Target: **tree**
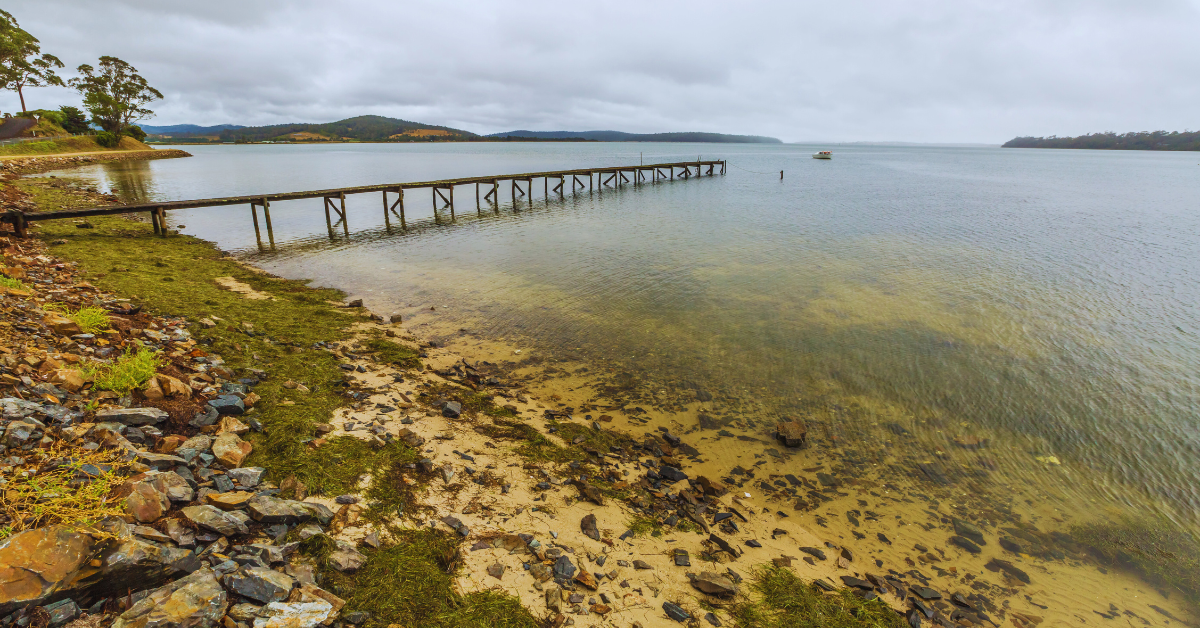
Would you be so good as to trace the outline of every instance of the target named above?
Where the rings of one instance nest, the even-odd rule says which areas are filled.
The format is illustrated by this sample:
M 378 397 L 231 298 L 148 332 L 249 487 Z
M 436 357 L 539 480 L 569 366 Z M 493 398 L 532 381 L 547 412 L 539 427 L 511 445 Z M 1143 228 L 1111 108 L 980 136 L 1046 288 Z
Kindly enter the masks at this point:
M 59 110 L 64 120 L 61 126 L 68 132 L 72 134 L 85 134 L 90 132 L 91 128 L 86 117 L 82 111 L 76 107 L 70 106 L 62 106 Z
M 62 86 L 65 82 L 53 72 L 57 68 L 62 68 L 64 64 L 54 55 L 41 53 L 39 40 L 19 27 L 14 17 L 8 12 L 0 10 L 0 80 L 3 88 L 17 91 L 23 112 L 27 111 L 23 91 L 27 87 L 40 87 L 50 85 Z
M 134 122 L 154 113 L 144 106 L 155 100 L 162 99 L 163 95 L 138 74 L 136 68 L 113 56 L 101 56 L 99 62 L 99 70 L 87 64 L 80 65 L 77 69 L 81 76 L 70 80 L 69 84 L 84 96 L 84 106 L 92 115 L 92 121 L 103 130 L 120 135 Z

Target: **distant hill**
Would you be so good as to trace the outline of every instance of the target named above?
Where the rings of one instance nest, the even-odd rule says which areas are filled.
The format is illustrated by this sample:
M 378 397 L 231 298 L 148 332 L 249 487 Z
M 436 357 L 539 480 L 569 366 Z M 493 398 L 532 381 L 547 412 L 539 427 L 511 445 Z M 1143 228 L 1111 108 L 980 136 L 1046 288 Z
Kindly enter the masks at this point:
M 1200 132 L 1176 132 L 1157 131 L 1153 132 L 1131 132 L 1120 135 L 1111 132 L 1092 134 L 1075 137 L 1017 137 L 1001 146 L 1011 148 L 1091 149 L 1117 150 L 1200 151 Z
M 141 125 L 142 130 L 149 134 L 179 134 L 202 135 L 215 135 L 226 129 L 240 129 L 245 127 L 237 125 L 228 125 L 202 126 L 191 124 L 178 124 L 176 125 L 163 126 Z
M 194 142 L 220 141 L 225 142 L 297 141 L 304 142 L 339 141 L 459 141 L 479 138 L 477 134 L 447 127 L 430 125 L 380 116 L 368 115 L 355 117 L 329 123 L 295 123 L 261 126 L 219 125 L 208 127 L 186 124 L 160 127 L 142 126 L 143 130 L 152 135 L 162 135 L 173 141 Z
M 524 138 L 550 140 L 585 140 L 607 142 L 692 142 L 715 143 L 782 143 L 779 139 L 769 137 L 697 132 L 683 132 L 644 134 L 637 134 L 614 131 L 591 131 L 579 132 L 561 131 L 539 132 L 524 130 L 518 130 L 487 135 L 488 138 Z
M 299 123 L 229 129 L 220 132 L 221 141 L 333 141 L 348 140 L 371 141 L 435 141 L 460 140 L 476 138 L 476 134 L 461 130 L 372 115 L 349 118 L 332 123 L 316 124 Z

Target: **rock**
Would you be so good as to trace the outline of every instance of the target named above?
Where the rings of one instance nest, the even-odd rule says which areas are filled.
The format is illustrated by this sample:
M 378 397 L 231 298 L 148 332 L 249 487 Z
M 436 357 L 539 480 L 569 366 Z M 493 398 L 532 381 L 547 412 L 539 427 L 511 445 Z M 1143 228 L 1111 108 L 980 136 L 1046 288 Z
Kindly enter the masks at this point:
M 345 601 L 332 593 L 316 586 L 310 582 L 303 582 L 294 592 L 290 601 L 307 603 L 310 602 L 325 601 L 331 605 L 332 611 L 331 616 L 335 615 L 341 611 L 345 605 Z
M 1017 567 L 1009 561 L 996 558 L 993 558 L 984 566 L 993 571 L 1003 571 L 1014 578 L 1029 585 L 1031 581 L 1027 573 Z
M 953 518 L 952 523 L 956 534 L 967 538 L 979 545 L 986 545 L 986 541 L 982 530 L 970 522 L 961 519 Z
M 210 504 L 224 511 L 240 510 L 245 507 L 256 494 L 246 491 L 234 491 L 222 493 L 212 493 L 205 496 L 206 501 Z
M 553 566 L 553 577 L 561 579 L 571 579 L 575 574 L 577 569 L 567 556 L 564 555 L 557 558 Z
M 574 581 L 592 590 L 598 590 L 598 583 L 593 575 L 585 569 L 580 569 L 578 573 L 574 576 Z
M 72 532 L 63 526 L 50 526 L 21 532 L 7 538 L 0 545 L 0 616 L 8 614 L 16 609 L 41 602 L 60 590 L 76 571 L 91 559 L 96 542 L 95 538 L 89 535 Z
M 853 561 L 855 557 L 853 551 L 846 547 L 841 547 L 839 554 L 840 556 L 848 561 Z
M 59 369 L 54 371 L 51 377 L 51 382 L 70 392 L 78 392 L 86 382 L 83 372 L 77 369 Z
M 180 457 L 176 456 L 146 452 L 137 452 L 137 461 L 153 469 L 158 470 L 168 470 L 187 465 L 187 461 Z
M 111 409 L 103 409 L 96 412 L 96 423 L 114 422 L 126 425 L 151 425 L 165 421 L 169 418 L 168 413 L 158 408 L 115 408 Z
M 340 548 L 329 556 L 330 565 L 335 569 L 341 572 L 353 572 L 360 568 L 366 562 L 367 557 L 354 549 L 348 547 L 346 548 Z
M 191 548 L 195 546 L 195 534 L 193 530 L 174 519 L 171 519 L 166 522 L 166 533 L 180 548 Z
M 239 467 L 242 461 L 251 453 L 253 446 L 233 433 L 228 432 L 217 437 L 212 446 L 213 455 L 224 465 L 231 468 Z
M 808 554 L 820 560 L 826 560 L 826 555 L 823 550 L 818 548 L 808 547 L 799 547 L 800 551 Z
M 964 537 L 955 535 L 950 537 L 949 542 L 973 554 L 978 554 L 982 552 L 981 548 L 970 540 Z
M 410 429 L 406 428 L 398 433 L 398 438 L 410 447 L 410 448 L 417 449 L 424 445 L 425 439 Z
M 999 545 L 1006 550 L 1017 554 L 1024 553 L 1025 549 L 1019 542 L 1009 537 L 1001 537 L 999 540 Z
M 588 501 L 601 506 L 605 505 L 605 499 L 603 494 L 599 489 L 592 485 L 580 480 L 574 480 L 573 483 L 579 492 L 580 496 Z
M 118 617 L 112 624 L 112 628 L 213 628 L 225 613 L 228 605 L 226 595 L 211 569 L 202 569 L 152 592 Z
M 282 499 L 262 494 L 258 494 L 247 503 L 247 511 L 254 520 L 266 524 L 279 523 L 289 524 L 303 523 L 315 520 L 323 525 L 327 525 L 332 519 L 334 515 L 328 508 L 320 504 Z
M 148 480 L 157 491 L 163 494 L 172 502 L 189 502 L 193 501 L 195 493 L 188 481 L 177 473 L 169 471 L 152 474 Z
M 456 401 L 448 401 L 442 408 L 442 416 L 449 418 L 457 418 L 461 415 L 462 407 L 460 403 Z
M 840 578 L 847 587 L 848 587 L 866 590 L 873 590 L 874 586 L 869 582 L 853 576 L 844 575 Z
M 261 467 L 246 467 L 240 468 L 230 469 L 227 473 L 237 484 L 246 489 L 253 488 L 257 486 L 265 473 L 265 469 Z
M 921 628 L 922 624 L 922 613 L 915 608 L 909 610 L 906 615 L 906 620 L 911 628 Z
M 63 625 L 79 616 L 81 611 L 79 607 L 72 599 L 68 598 L 51 604 L 45 605 L 42 609 L 48 617 L 47 625 L 51 628 L 56 628 Z
M 50 328 L 56 334 L 63 336 L 72 336 L 82 333 L 78 324 L 70 319 L 60 314 L 54 313 L 47 313 L 42 320 L 43 324 Z
M 685 611 L 679 606 L 673 603 L 668 602 L 664 602 L 662 608 L 668 617 L 678 622 L 684 622 L 691 619 L 691 615 Z
M 688 479 L 688 475 L 675 467 L 667 466 L 661 466 L 658 471 L 659 475 L 665 480 L 672 482 L 677 482 Z
M 498 563 L 494 563 L 487 567 L 487 573 L 496 579 L 501 580 L 504 574 L 505 568 L 502 564 Z
M 719 628 L 722 626 L 722 622 L 720 620 L 716 615 L 711 612 L 707 612 L 704 618 L 709 624 L 715 627 Z
M 247 534 L 249 531 L 246 525 L 239 519 L 211 505 L 185 507 L 181 511 L 184 516 L 199 527 L 227 536 L 239 534 Z
M 218 421 L 216 434 L 219 436 L 226 433 L 232 433 L 240 436 L 250 432 L 250 427 L 233 416 L 224 416 Z
M 131 492 L 126 498 L 126 510 L 138 521 L 144 523 L 153 523 L 162 517 L 170 508 L 170 502 L 167 496 L 156 489 L 150 482 L 140 481 L 132 483 Z
M 804 445 L 806 441 L 807 428 L 802 422 L 796 421 L 782 422 L 777 424 L 777 438 L 789 447 L 800 447 Z
M 927 601 L 938 600 L 942 599 L 942 595 L 938 592 L 925 586 L 914 586 L 910 588 L 910 591 L 922 599 Z
M 722 496 L 728 491 L 727 487 L 719 481 L 710 479 L 705 476 L 699 476 L 696 481 L 697 486 L 702 490 L 705 495 L 716 496 Z
M 231 592 L 263 603 L 278 602 L 286 600 L 296 582 L 292 577 L 284 573 L 267 568 L 259 567 L 246 567 L 222 578 L 222 584 Z
M 600 539 L 600 534 L 597 527 L 597 520 L 595 514 L 588 514 L 581 520 L 581 530 L 585 535 L 594 540 L 599 541 Z
M 675 566 L 681 566 L 685 567 L 690 566 L 690 556 L 688 551 L 683 549 L 675 549 L 673 558 Z
M 273 602 L 265 606 L 260 612 L 260 617 L 254 618 L 253 628 L 314 628 L 319 625 L 326 623 L 337 613 L 329 602 L 322 600 L 292 603 Z
M 736 558 L 741 555 L 741 551 L 724 540 L 714 534 L 710 534 L 709 540 L 721 550 L 729 553 L 732 557 Z
M 697 589 L 707 594 L 718 595 L 734 595 L 738 593 L 738 589 L 731 579 L 725 575 L 712 572 L 703 572 L 691 581 L 693 586 Z
M 216 398 L 208 401 L 208 405 L 212 408 L 216 410 L 219 415 L 240 415 L 245 413 L 245 406 L 241 398 L 234 395 L 221 395 Z
M 249 603 L 240 603 L 230 607 L 227 612 L 227 616 L 236 621 L 243 622 L 249 622 L 256 618 L 261 607 L 257 605 Z

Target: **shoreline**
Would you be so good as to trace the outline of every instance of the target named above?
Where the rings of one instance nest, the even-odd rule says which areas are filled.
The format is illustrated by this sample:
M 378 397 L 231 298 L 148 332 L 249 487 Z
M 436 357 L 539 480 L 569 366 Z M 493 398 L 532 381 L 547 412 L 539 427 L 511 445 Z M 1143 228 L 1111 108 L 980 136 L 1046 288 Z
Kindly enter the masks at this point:
M 461 531 L 461 525 L 449 526 L 444 517 L 464 523 L 469 530 L 462 553 L 464 569 L 455 584 L 464 595 L 499 588 L 540 616 L 547 609 L 545 591 L 539 590 L 531 571 L 525 571 L 526 553 L 510 539 L 513 534 L 531 534 L 545 546 L 555 544 L 582 570 L 604 572 L 614 568 L 606 561 L 644 561 L 651 569 L 617 566 L 617 577 L 603 579 L 600 591 L 609 596 L 606 613 L 597 613 L 586 603 L 590 615 L 563 614 L 577 625 L 592 625 L 596 619 L 619 626 L 636 620 L 645 626 L 676 625 L 663 612 L 661 602 L 678 603 L 698 620 L 707 612 L 698 597 L 727 624 L 733 620 L 731 604 L 700 594 L 685 574 L 708 571 L 717 574 L 731 568 L 746 581 L 740 588 L 749 589 L 751 572 L 776 560 L 807 580 L 824 578 L 840 590 L 844 587 L 842 576 L 861 578 L 878 574 L 880 583 L 865 583 L 896 610 L 909 610 L 900 592 L 917 584 L 903 578 L 890 585 L 885 572 L 854 547 L 859 543 L 811 531 L 760 495 L 761 491 L 752 488 L 753 496 L 737 497 L 716 487 L 709 492 L 697 487 L 720 485 L 719 475 L 701 461 L 700 443 L 695 434 L 677 430 L 656 438 L 649 450 L 643 437 L 626 440 L 600 425 L 604 410 L 588 411 L 591 391 L 574 394 L 557 385 L 523 386 L 513 395 L 510 387 L 490 388 L 495 398 L 485 406 L 494 413 L 461 422 L 443 416 L 436 395 L 421 404 L 415 395 L 423 387 L 434 395 L 457 394 L 465 400 L 477 397 L 476 384 L 455 388 L 451 380 L 494 370 L 502 380 L 518 369 L 495 364 L 509 347 L 495 347 L 465 361 L 466 350 L 425 347 L 427 369 L 413 376 L 362 357 L 349 341 L 330 351 L 357 382 L 353 389 L 369 395 L 356 401 L 360 409 L 336 408 L 330 423 L 337 433 L 370 441 L 380 435 L 366 430 L 379 427 L 394 440 L 409 437 L 430 460 L 431 485 L 423 506 L 434 509 L 429 518 L 445 533 Z M 664 507 L 635 509 L 610 495 L 603 506 L 579 498 L 589 494 L 569 484 L 581 475 L 567 463 L 534 468 L 528 463 L 510 463 L 515 450 L 533 438 L 545 439 L 561 450 L 573 451 L 598 469 L 616 473 L 604 490 L 627 491 L 641 473 L 671 468 L 691 476 L 674 483 L 650 483 L 642 501 L 681 504 L 701 521 L 692 523 L 729 542 L 739 556 L 734 558 L 706 535 L 664 527 L 664 535 L 621 539 L 631 519 L 669 510 Z M 1043 610 L 999 608 L 1000 614 L 989 608 L 994 625 L 1011 618 L 1016 626 L 1039 624 Z M 398 329 L 386 324 L 359 322 L 360 343 Z M 853 497 L 837 489 L 856 490 L 860 498 L 875 494 L 856 481 L 851 488 L 834 484 L 816 490 L 828 496 Z M 373 529 L 364 525 L 346 525 L 338 532 L 345 541 L 366 539 Z M 513 413 L 526 418 L 516 441 L 502 439 L 496 434 L 512 432 L 504 422 Z M 648 411 L 651 420 L 629 429 L 671 428 L 672 416 Z M 679 547 L 688 550 L 693 568 L 677 567 L 668 551 Z M 579 521 L 588 514 L 596 515 L 599 541 L 585 533 Z M 814 560 L 796 547 L 823 548 L 834 560 Z M 370 520 L 366 509 L 345 508 L 346 519 Z M 926 529 L 917 538 L 933 545 L 944 540 Z M 408 333 L 405 344 L 415 350 L 429 343 Z M 837 551 L 847 546 L 853 559 L 839 567 Z M 956 607 L 942 599 L 942 613 L 948 621 Z M 961 591 L 971 603 L 970 581 L 961 582 Z M 580 592 L 584 600 L 599 594 L 585 585 Z M 342 507 L 329 500 L 312 499 L 337 511 Z M 496 564 L 504 567 L 500 579 L 488 573 Z M 604 451 L 597 445 L 622 446 L 621 452 Z M 572 610 L 573 602 L 560 599 L 558 608 Z M 731 513 L 718 523 L 708 514 Z M 736 532 L 725 532 L 720 524 L 734 523 Z M 698 480 L 697 470 L 710 473 L 706 481 Z M 763 547 L 754 548 L 741 542 L 753 539 Z M 888 567 L 903 563 L 889 554 Z M 571 434 L 571 443 L 550 432 Z M 947 599 L 954 591 L 936 585 Z M 493 539 L 493 548 L 479 546 L 486 539 Z M 595 456 L 577 445 L 594 446 Z M 349 423 L 366 429 L 342 430 Z M 628 443 L 642 444 L 636 455 Z M 1023 585 L 1001 580 L 1015 590 Z M 490 475 L 481 483 L 463 478 L 479 478 Z M 1022 620 L 1018 617 L 1038 617 L 1038 622 Z M 1064 615 L 1076 609 L 1054 609 Z M 394 410 L 380 414 L 380 405 Z M 702 563 L 702 555 L 717 560 Z M 655 446 L 663 455 L 651 455 Z M 549 502 L 533 501 L 543 495 Z M 600 418 L 585 418 L 590 411 Z M 831 540 L 838 548 L 825 546 Z

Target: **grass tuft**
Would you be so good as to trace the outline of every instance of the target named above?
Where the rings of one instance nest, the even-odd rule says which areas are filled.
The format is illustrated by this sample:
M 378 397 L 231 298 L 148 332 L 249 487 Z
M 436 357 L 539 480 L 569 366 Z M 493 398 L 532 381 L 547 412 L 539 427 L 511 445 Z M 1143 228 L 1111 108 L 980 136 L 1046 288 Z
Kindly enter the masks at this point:
M 381 338 L 371 338 L 362 344 L 374 355 L 379 362 L 398 366 L 402 368 L 417 368 L 420 364 L 419 353 L 415 350 Z
M 128 350 L 111 365 L 96 362 L 86 363 L 82 371 L 93 378 L 93 390 L 107 390 L 125 395 L 142 386 L 154 376 L 158 368 L 166 363 L 166 359 L 156 351 L 141 346 L 136 352 Z
M 627 523 L 628 529 L 636 536 L 642 536 L 662 531 L 662 525 L 658 520 L 651 517 L 637 515 L 630 518 Z
M 19 280 L 0 275 L 0 287 L 25 291 L 29 291 L 29 288 Z
M 111 324 L 107 311 L 101 308 L 93 307 L 84 307 L 72 312 L 68 307 L 60 303 L 54 303 L 43 306 L 43 310 L 61 314 L 76 323 L 80 328 L 82 333 L 92 334 L 109 329 Z
M 906 620 L 881 601 L 866 602 L 845 589 L 829 594 L 820 592 L 797 576 L 789 569 L 765 565 L 754 573 L 750 588 L 762 597 L 757 601 L 742 603 L 736 607 L 733 614 L 739 628 L 829 628 L 852 627 L 907 628 Z
M 26 455 L 23 469 L 12 474 L 0 494 L 0 514 L 5 519 L 0 524 L 0 541 L 22 531 L 55 524 L 90 530 L 105 518 L 125 515 L 123 501 L 110 499 L 110 494 L 125 481 L 120 472 L 131 463 L 122 460 L 122 452 L 117 449 L 89 451 L 76 449 L 62 443 L 55 443 L 48 449 L 33 450 Z

